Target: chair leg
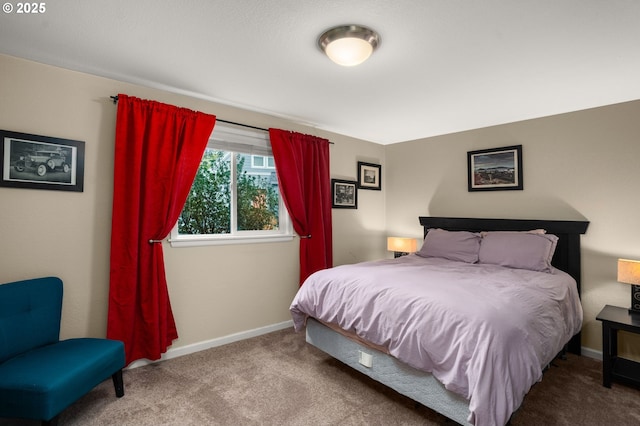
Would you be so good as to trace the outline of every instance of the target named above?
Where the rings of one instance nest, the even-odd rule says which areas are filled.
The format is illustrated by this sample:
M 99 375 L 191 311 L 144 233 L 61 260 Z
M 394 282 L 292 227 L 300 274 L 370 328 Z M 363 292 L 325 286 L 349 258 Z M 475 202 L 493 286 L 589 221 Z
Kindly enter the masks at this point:
M 58 424 L 58 416 L 56 416 L 49 420 L 43 420 L 41 424 L 43 426 L 57 426 Z
M 116 395 L 119 398 L 123 396 L 124 396 L 124 389 L 123 376 L 122 369 L 121 369 L 112 375 L 112 379 L 114 384 Z
M 112 375 L 112 379 L 114 384 L 116 395 L 119 398 L 124 396 L 124 391 L 123 374 L 121 369 Z M 58 417 L 60 416 L 56 416 L 51 419 L 42 421 L 41 426 L 58 426 Z

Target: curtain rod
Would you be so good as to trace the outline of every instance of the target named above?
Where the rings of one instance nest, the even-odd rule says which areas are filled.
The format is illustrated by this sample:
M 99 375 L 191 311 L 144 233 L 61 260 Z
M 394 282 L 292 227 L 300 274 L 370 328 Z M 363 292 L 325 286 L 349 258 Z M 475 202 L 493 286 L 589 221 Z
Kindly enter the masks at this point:
M 264 128 L 235 122 L 217 118 L 216 119 L 217 122 L 223 122 L 229 124 L 236 125 L 266 132 L 269 132 L 269 130 Z M 116 104 L 118 100 L 118 96 L 116 95 L 114 96 L 110 96 L 111 100 L 112 99 L 114 104 Z M 330 144 L 333 144 L 333 142 L 329 141 Z
M 266 132 L 270 131 L 269 130 L 264 128 L 253 126 L 235 122 L 222 119 L 218 118 L 216 118 L 217 123 L 218 122 L 224 122 L 224 123 L 236 125 Z M 114 96 L 110 96 L 110 97 L 113 101 L 114 104 L 116 104 L 118 100 L 118 96 L 116 95 Z

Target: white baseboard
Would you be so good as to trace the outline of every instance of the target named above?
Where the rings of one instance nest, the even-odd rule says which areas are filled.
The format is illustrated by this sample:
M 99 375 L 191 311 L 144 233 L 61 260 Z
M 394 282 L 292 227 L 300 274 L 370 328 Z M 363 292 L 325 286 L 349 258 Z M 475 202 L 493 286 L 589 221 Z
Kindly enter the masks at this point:
M 212 348 L 273 332 L 288 328 L 293 326 L 293 320 L 287 321 L 237 333 L 225 336 L 180 347 L 169 349 L 159 360 L 153 361 L 145 359 L 137 360 L 130 364 L 126 369 L 131 369 L 170 359 Z M 581 354 L 583 356 L 599 360 L 602 360 L 602 352 L 585 347 L 581 347 Z
M 146 359 L 136 360 L 125 368 L 131 369 L 170 359 L 212 348 L 243 340 L 254 337 L 288 328 L 293 326 L 293 321 L 289 320 L 284 322 L 241 332 L 221 337 L 180 347 L 169 349 L 159 360 L 151 361 Z
M 589 348 L 583 347 L 581 347 L 581 355 L 587 357 L 599 360 L 602 360 L 602 353 L 601 351 L 597 351 Z

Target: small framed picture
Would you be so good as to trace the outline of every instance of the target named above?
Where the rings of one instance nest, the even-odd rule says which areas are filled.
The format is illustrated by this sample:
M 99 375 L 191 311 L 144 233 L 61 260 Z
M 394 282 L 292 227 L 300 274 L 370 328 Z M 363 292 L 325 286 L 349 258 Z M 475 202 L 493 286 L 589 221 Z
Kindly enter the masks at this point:
M 468 191 L 523 190 L 522 145 L 497 148 L 472 151 L 467 152 L 468 172 Z
M 332 208 L 348 208 L 357 209 L 357 189 L 355 181 L 336 179 L 331 179 L 332 195 Z
M 2 144 L 0 151 L 0 161 L 1 173 L 0 186 L 9 187 L 83 192 L 84 162 L 85 142 L 72 140 L 0 130 L 0 140 Z
M 358 188 L 362 189 L 377 190 L 381 190 L 381 165 L 369 163 L 362 162 L 358 162 Z

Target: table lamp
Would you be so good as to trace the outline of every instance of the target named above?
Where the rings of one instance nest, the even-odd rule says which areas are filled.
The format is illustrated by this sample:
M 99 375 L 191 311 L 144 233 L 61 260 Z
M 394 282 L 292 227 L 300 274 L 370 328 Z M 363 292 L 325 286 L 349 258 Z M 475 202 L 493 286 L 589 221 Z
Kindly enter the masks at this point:
M 618 266 L 617 281 L 623 283 L 632 285 L 631 294 L 631 306 L 629 310 L 630 314 L 640 315 L 640 261 L 624 259 L 618 259 Z
M 415 238 L 389 237 L 387 239 L 387 251 L 394 251 L 394 259 L 417 251 L 417 242 Z

